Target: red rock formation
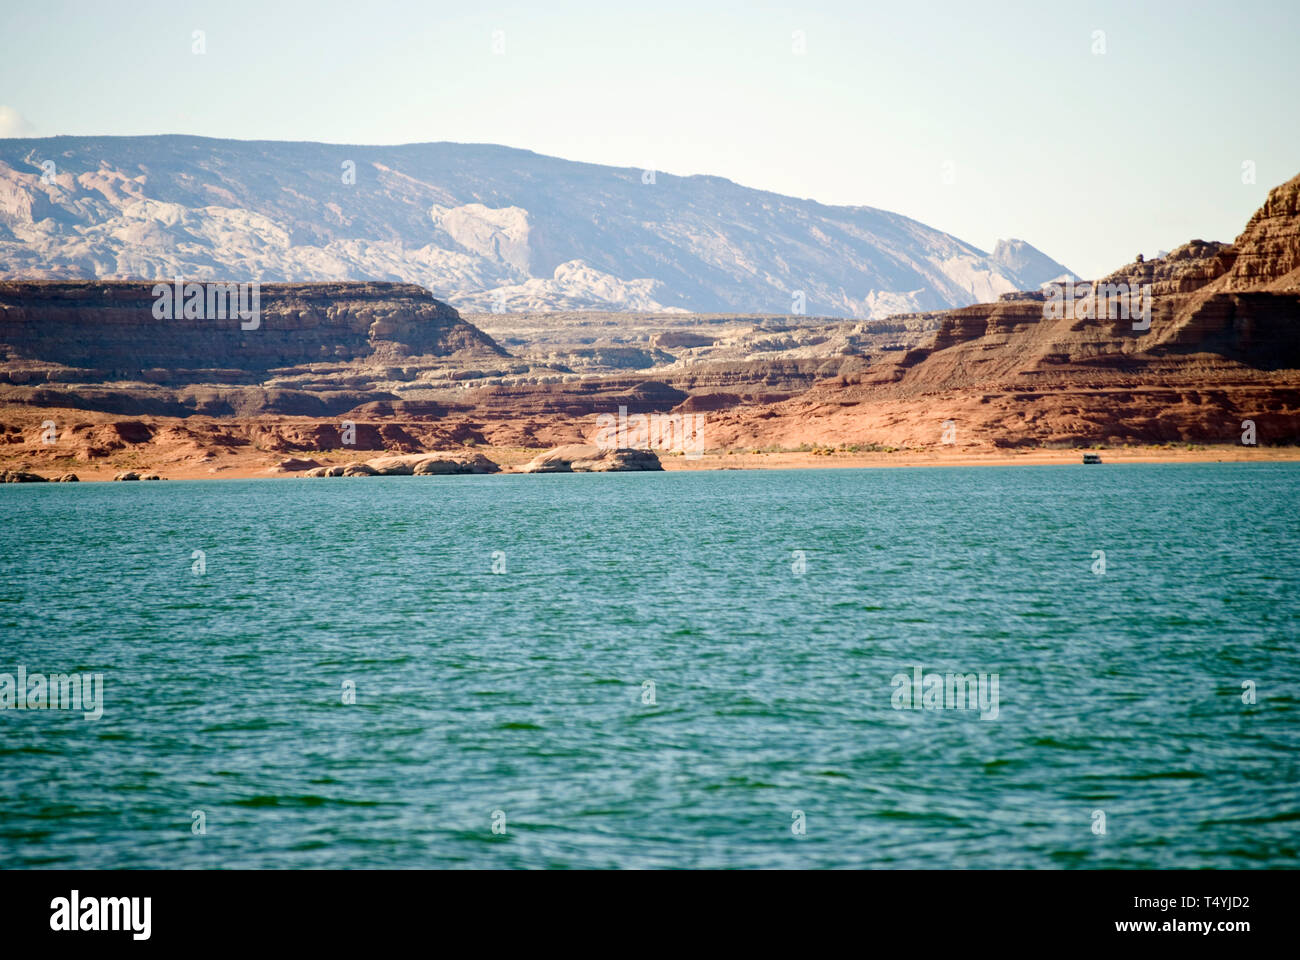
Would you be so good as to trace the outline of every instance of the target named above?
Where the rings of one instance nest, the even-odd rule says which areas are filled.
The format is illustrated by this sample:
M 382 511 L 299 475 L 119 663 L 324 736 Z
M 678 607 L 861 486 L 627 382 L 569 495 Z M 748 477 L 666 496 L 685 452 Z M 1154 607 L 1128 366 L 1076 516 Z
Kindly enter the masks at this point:
M 1132 263 L 1097 282 L 1099 291 L 1118 283 L 1151 290 L 1150 323 L 1103 309 L 1095 316 L 1062 310 L 1053 315 L 1044 294 L 1033 292 L 948 312 L 930 344 L 872 365 L 868 370 L 824 380 L 791 401 L 761 410 L 738 410 L 711 421 L 711 443 L 749 444 L 835 442 L 928 445 L 941 443 L 940 423 L 953 419 L 959 444 L 988 446 L 1183 441 L 1230 443 L 1240 439 L 1243 419 L 1255 419 L 1260 443 L 1300 442 L 1300 176 L 1276 188 L 1233 245 L 1193 241 L 1157 260 Z
M 1233 246 L 1231 261 L 1221 280 L 1211 285 L 1215 291 L 1262 290 L 1277 292 L 1300 292 L 1300 174 L 1289 181 L 1271 190 L 1267 201 L 1253 216 Z
M 61 378 L 84 382 L 142 378 L 157 383 L 245 383 L 261 381 L 266 371 L 328 361 L 398 361 L 412 357 L 442 357 L 460 353 L 505 357 L 505 350 L 421 287 L 409 284 L 361 283 L 267 284 L 258 287 L 258 319 L 243 321 L 227 308 L 227 317 L 185 318 L 181 306 L 171 305 L 175 320 L 155 317 L 155 284 L 134 282 L 34 282 L 0 281 L 0 356 L 8 370 L 28 364 L 76 368 Z M 171 304 L 171 283 L 157 285 Z
M 1096 284 L 1151 290 L 1150 325 L 1106 308 L 1095 314 L 1053 309 L 1042 292 L 1021 293 L 943 314 L 929 344 L 911 349 L 847 355 L 677 364 L 658 378 L 629 374 L 573 380 L 527 367 L 484 388 L 458 389 L 487 375 L 456 364 L 503 356 L 495 343 L 419 288 L 390 284 L 334 284 L 264 287 L 261 329 L 241 332 L 238 323 L 162 322 L 151 318 L 148 284 L 0 284 L 1 401 L 128 414 L 132 424 L 88 416 L 58 429 L 78 462 L 148 447 L 187 463 L 243 447 L 278 453 L 342 450 L 341 418 L 355 422 L 354 449 L 402 454 L 480 444 L 520 448 L 588 441 L 600 413 L 692 412 L 706 416 L 705 447 L 865 444 L 911 447 L 941 444 L 943 422 L 954 421 L 956 446 L 1003 447 L 1170 441 L 1229 443 L 1240 438 L 1243 420 L 1254 420 L 1260 444 L 1295 443 L 1300 435 L 1300 181 L 1299 176 L 1275 190 L 1232 245 L 1195 240 L 1156 260 L 1128 264 Z M 22 429 L 0 428 L 0 443 L 38 459 L 56 455 L 42 447 L 25 415 Z M 447 357 L 443 388 L 403 398 L 415 375 Z M 311 362 L 323 346 L 334 353 L 331 364 Z M 136 383 L 104 383 L 103 377 L 130 374 Z M 1091 292 L 1093 284 L 1075 284 L 1070 293 Z M 393 392 L 374 388 L 387 375 Z

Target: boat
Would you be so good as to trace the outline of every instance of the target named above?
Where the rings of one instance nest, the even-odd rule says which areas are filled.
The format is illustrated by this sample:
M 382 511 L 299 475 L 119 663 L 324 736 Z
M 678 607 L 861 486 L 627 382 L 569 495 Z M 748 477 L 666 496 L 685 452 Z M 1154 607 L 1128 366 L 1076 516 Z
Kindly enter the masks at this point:
M 1096 453 L 1083 453 L 1083 464 L 1101 464 L 1102 460 L 1100 454 Z

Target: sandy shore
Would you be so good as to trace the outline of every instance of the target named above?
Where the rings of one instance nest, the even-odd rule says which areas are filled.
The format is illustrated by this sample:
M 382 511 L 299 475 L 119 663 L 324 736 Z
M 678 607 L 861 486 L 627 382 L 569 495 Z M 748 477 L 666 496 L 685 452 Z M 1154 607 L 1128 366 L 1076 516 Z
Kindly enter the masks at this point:
M 1054 465 L 1081 464 L 1083 449 L 1006 451 L 952 450 L 935 449 L 931 450 L 856 453 L 766 452 L 739 451 L 728 454 L 708 454 L 694 461 L 678 456 L 663 457 L 665 470 L 774 469 L 820 469 L 881 467 Z M 1168 449 L 1163 447 L 1087 448 L 1101 456 L 1103 464 L 1128 463 L 1171 463 L 1300 461 L 1300 447 L 1261 448 L 1224 445 L 1220 446 Z
M 666 471 L 1004 466 L 1081 464 L 1082 449 L 1016 451 L 936 448 L 887 452 L 738 451 L 709 453 L 692 460 L 680 454 L 665 454 L 661 460 Z M 137 454 L 90 463 L 69 458 L 0 457 L 0 470 L 26 470 L 52 479 L 66 473 L 76 474 L 81 481 L 110 481 L 120 472 L 155 473 L 167 480 L 278 478 L 301 476 L 300 472 L 276 469 L 286 454 L 250 449 L 211 462 L 154 462 Z M 1260 462 L 1300 461 L 1300 447 L 1257 448 L 1223 445 L 1191 448 L 1137 447 L 1095 449 L 1105 464 L 1146 463 Z M 542 451 L 531 448 L 501 448 L 480 446 L 472 448 L 508 469 L 523 464 Z M 293 455 L 325 465 L 340 464 L 383 456 L 383 451 L 333 451 L 319 454 L 303 453 Z
M 369 460 L 402 451 L 478 452 L 510 471 L 557 445 L 584 442 L 583 421 L 565 417 L 535 418 L 523 429 L 513 420 L 477 422 L 460 434 L 446 428 L 439 434 L 420 434 L 418 424 L 380 419 L 368 424 L 371 446 L 389 449 L 308 449 L 322 438 L 340 439 L 334 431 L 318 432 L 334 422 L 304 417 L 217 418 L 125 417 L 99 412 L 0 403 L 0 470 L 34 473 L 51 480 L 72 473 L 81 481 L 109 481 L 124 470 L 169 479 L 235 479 L 293 477 L 315 464 L 330 466 Z M 1300 461 L 1300 446 L 1199 445 L 1183 443 L 1065 448 L 1002 448 L 986 443 L 900 447 L 785 445 L 755 449 L 732 441 L 733 446 L 690 458 L 680 453 L 660 453 L 664 470 L 809 469 L 893 467 L 1047 465 L 1081 464 L 1084 451 L 1099 453 L 1104 464 Z M 296 459 L 297 470 L 279 466 Z

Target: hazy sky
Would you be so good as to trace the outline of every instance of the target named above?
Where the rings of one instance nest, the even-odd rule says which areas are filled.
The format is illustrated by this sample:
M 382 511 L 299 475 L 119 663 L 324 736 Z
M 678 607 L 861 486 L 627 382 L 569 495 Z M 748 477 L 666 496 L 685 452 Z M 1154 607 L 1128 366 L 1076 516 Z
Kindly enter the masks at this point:
M 543 2 L 528 4 L 413 2 L 62 2 L 5 2 L 0 12 L 0 136 L 183 133 L 220 137 L 384 144 L 439 140 L 500 143 L 576 160 L 730 178 L 742 184 L 836 204 L 865 204 L 909 215 L 989 250 L 999 237 L 1020 236 L 1086 277 L 1193 238 L 1232 240 L 1272 186 L 1300 173 L 1300 0 L 1213 2 L 883 3 Z M 194 30 L 205 31 L 206 53 L 192 53 Z M 1244 162 L 1255 164 L 1255 183 L 1242 183 Z

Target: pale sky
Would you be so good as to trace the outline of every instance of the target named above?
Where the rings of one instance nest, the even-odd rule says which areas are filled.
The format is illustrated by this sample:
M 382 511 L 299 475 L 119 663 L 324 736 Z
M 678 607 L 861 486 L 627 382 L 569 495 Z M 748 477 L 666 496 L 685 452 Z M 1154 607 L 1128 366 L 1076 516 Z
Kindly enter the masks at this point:
M 1232 240 L 1273 186 L 1300 171 L 1300 2 L 1289 0 L 1222 2 L 883 3 L 540 2 L 532 4 L 409 2 L 50 2 L 0 8 L 0 136 L 190 134 L 219 137 L 382 144 L 434 141 L 498 143 L 574 160 L 728 178 L 742 184 L 834 204 L 864 204 L 905 214 L 990 251 L 997 238 L 1019 236 L 1086 277 L 1194 238 Z M 195 29 L 204 31 L 206 53 L 193 53 Z M 1249 162 L 1256 182 L 1242 182 Z

